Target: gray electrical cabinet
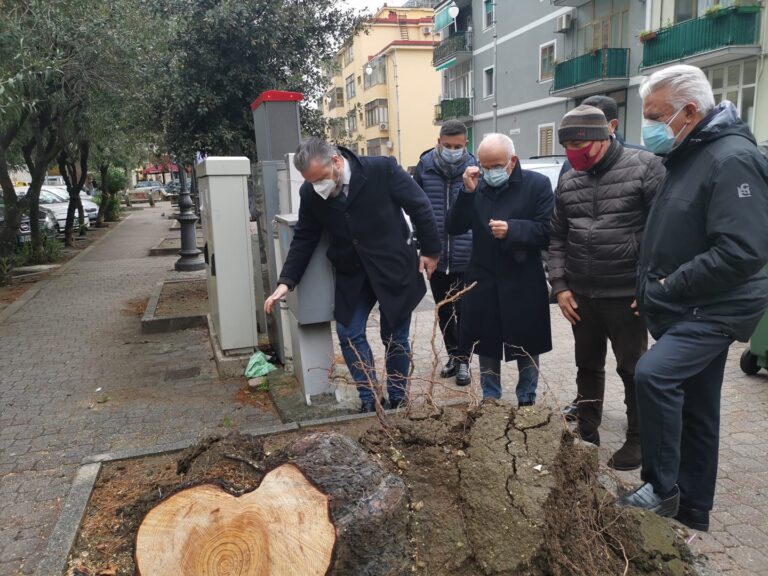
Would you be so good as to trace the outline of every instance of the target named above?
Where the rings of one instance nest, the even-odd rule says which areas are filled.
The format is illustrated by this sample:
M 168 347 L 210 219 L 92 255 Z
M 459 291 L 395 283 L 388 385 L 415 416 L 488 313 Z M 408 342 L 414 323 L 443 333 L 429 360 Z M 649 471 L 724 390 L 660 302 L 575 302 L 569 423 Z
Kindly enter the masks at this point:
M 225 353 L 242 353 L 255 348 L 258 344 L 253 263 L 251 248 L 251 232 L 248 200 L 247 179 L 251 172 L 250 161 L 245 157 L 207 157 L 197 168 L 199 192 L 202 202 L 201 212 L 205 242 L 204 253 L 206 264 L 211 319 L 221 348 Z
M 329 244 L 328 234 L 323 234 L 302 278 L 298 285 L 286 297 L 287 304 L 300 326 L 333 321 L 335 282 L 333 269 L 326 255 Z M 280 251 L 284 262 L 294 235 L 294 229 L 298 219 L 297 214 L 284 214 L 275 216 L 280 247 Z

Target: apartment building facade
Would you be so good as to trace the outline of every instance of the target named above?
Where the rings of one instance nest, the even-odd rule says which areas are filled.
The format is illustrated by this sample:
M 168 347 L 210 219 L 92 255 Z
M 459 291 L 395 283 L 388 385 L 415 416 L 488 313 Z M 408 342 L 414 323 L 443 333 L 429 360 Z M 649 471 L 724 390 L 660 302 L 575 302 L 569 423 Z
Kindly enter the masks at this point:
M 475 143 L 489 132 L 502 132 L 513 137 L 520 157 L 563 153 L 556 136 L 561 116 L 592 94 L 613 96 L 619 106 L 620 130 L 629 142 L 641 143 L 642 102 L 637 91 L 645 76 L 662 67 L 682 62 L 699 66 L 708 74 L 717 98 L 733 101 L 760 141 L 768 138 L 768 97 L 764 105 L 756 95 L 768 93 L 768 74 L 763 74 L 766 20 L 766 9 L 747 0 L 605 0 L 445 0 L 436 6 L 435 23 L 442 40 L 435 52 L 435 66 L 442 74 L 441 110 L 435 117 L 438 124 L 452 114 L 471 126 Z M 463 48 L 453 50 L 454 62 L 438 49 L 443 46 Z M 467 116 L 453 113 L 457 109 L 471 111 Z
M 432 66 L 431 62 L 436 42 L 432 8 L 411 5 L 396 8 L 382 7 L 369 22 L 368 32 L 355 35 L 340 50 L 332 69 L 326 72 L 331 81 L 322 108 L 324 116 L 330 120 L 329 140 L 352 149 L 357 154 L 393 156 L 405 168 L 416 166 L 421 152 L 435 145 L 437 131 L 433 123 L 433 107 L 440 91 L 440 74 Z

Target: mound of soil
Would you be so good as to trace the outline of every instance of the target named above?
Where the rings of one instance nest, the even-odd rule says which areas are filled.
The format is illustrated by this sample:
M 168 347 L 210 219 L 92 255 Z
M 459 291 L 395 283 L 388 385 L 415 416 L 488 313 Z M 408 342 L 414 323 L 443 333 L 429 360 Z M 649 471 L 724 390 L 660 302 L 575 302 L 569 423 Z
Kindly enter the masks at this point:
M 611 497 L 597 482 L 597 457 L 594 447 L 575 441 L 558 418 L 545 408 L 527 408 L 517 411 L 506 403 L 486 402 L 475 410 L 422 408 L 392 420 L 388 428 L 373 426 L 355 443 L 335 432 L 307 433 L 277 450 L 264 449 L 264 440 L 236 433 L 223 438 L 208 438 L 183 453 L 171 471 L 168 461 L 150 486 L 114 511 L 123 526 L 122 559 L 131 548 L 141 519 L 152 506 L 172 492 L 198 483 L 215 482 L 235 495 L 256 489 L 267 472 L 290 461 L 330 495 L 342 495 L 346 477 L 362 468 L 361 459 L 370 460 L 382 471 L 370 480 L 373 493 L 383 478 L 399 477 L 406 489 L 407 507 L 405 514 L 396 513 L 387 529 L 356 530 L 353 548 L 375 554 L 377 550 L 397 548 L 397 557 L 404 559 L 393 572 L 393 563 L 381 562 L 381 569 L 366 564 L 365 574 L 417 574 L 433 576 L 518 575 L 524 576 L 609 574 L 675 576 L 699 574 L 690 551 L 664 520 L 653 514 L 614 508 Z M 99 574 L 109 558 L 84 560 L 74 555 L 69 574 L 78 574 L 74 566 L 82 566 L 84 574 Z M 355 508 L 347 506 L 331 512 L 339 533 L 350 534 L 351 530 L 341 530 Z M 323 446 L 347 445 L 350 461 L 339 462 L 329 459 Z M 112 574 L 132 574 L 133 567 L 121 563 Z M 360 574 L 338 566 L 332 574 Z

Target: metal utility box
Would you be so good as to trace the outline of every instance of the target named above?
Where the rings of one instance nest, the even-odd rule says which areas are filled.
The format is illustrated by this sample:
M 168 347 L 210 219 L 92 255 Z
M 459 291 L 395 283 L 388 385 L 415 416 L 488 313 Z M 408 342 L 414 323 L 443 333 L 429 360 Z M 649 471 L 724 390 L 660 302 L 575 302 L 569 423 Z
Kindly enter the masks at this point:
M 251 172 L 250 161 L 245 157 L 207 157 L 197 168 L 199 192 L 202 202 L 201 212 L 205 241 L 204 253 L 207 273 L 210 315 L 221 349 L 226 353 L 236 353 L 254 349 L 258 343 L 253 264 L 251 249 L 251 230 L 249 224 L 249 215 L 247 179 Z
M 324 234 L 319 243 L 300 282 L 293 291 L 289 292 L 286 299 L 289 308 L 299 325 L 308 325 L 329 322 L 333 319 L 335 284 L 333 269 L 326 256 L 329 245 L 329 238 Z M 294 229 L 298 219 L 297 214 L 282 214 L 275 217 L 283 264 L 294 235 Z
M 299 103 L 303 98 L 302 93 L 273 90 L 264 92 L 250 105 L 253 112 L 255 135 L 259 161 L 272 160 L 282 160 L 285 154 L 294 152 L 300 139 Z

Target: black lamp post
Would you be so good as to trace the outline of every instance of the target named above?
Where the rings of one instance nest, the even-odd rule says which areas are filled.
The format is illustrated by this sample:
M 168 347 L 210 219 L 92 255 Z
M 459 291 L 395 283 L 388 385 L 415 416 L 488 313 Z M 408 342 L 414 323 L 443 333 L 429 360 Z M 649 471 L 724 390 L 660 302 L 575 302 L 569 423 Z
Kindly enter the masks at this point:
M 174 217 L 179 221 L 181 229 L 181 248 L 178 259 L 175 264 L 175 270 L 180 271 L 197 271 L 205 268 L 205 263 L 201 252 L 197 247 L 195 223 L 199 220 L 194 210 L 194 204 L 186 185 L 186 175 L 184 166 L 178 162 L 180 188 L 178 203 L 179 211 Z

